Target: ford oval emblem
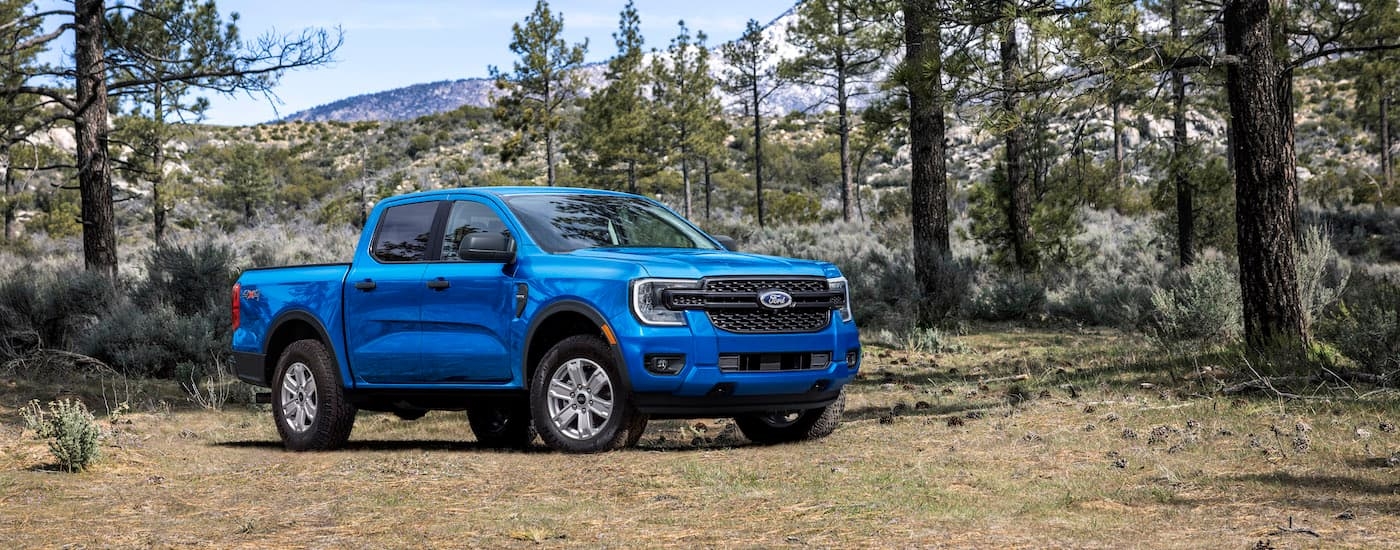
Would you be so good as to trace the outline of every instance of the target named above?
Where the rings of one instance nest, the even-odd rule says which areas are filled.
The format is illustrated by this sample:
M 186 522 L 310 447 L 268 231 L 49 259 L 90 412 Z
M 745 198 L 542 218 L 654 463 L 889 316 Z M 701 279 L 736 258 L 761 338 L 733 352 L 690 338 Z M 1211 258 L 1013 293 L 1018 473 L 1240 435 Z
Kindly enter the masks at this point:
M 765 307 L 772 309 L 780 309 L 792 306 L 794 303 L 793 297 L 786 292 L 779 290 L 769 290 L 758 293 L 758 302 Z

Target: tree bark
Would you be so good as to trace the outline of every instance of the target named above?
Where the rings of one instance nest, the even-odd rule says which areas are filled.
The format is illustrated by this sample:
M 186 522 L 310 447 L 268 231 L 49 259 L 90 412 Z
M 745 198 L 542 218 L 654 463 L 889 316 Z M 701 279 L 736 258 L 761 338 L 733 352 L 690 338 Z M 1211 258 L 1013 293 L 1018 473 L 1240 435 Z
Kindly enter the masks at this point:
M 702 159 L 703 181 L 704 190 L 705 218 L 707 221 L 711 220 L 711 197 L 712 187 L 710 163 L 708 158 Z
M 87 270 L 102 273 L 115 281 L 117 273 L 115 222 L 112 200 L 111 171 L 108 148 L 108 106 L 103 32 L 105 0 L 75 0 L 75 27 L 76 99 L 79 108 L 75 114 L 76 154 L 81 201 L 84 264 Z
M 1225 4 L 1224 27 L 1227 53 L 1238 60 L 1228 67 L 1227 84 L 1231 116 L 1235 124 L 1233 147 L 1236 166 L 1236 218 L 1246 343 L 1251 351 L 1292 353 L 1300 356 L 1309 338 L 1297 283 L 1295 251 L 1297 211 L 1296 161 L 1292 138 L 1290 76 L 1281 69 L 1273 48 L 1277 35 L 1271 24 L 1269 0 L 1234 0 Z
M 1031 194 L 1030 183 L 1025 165 L 1027 149 L 1027 139 L 1025 126 L 1016 115 L 1019 109 L 1019 93 L 1016 92 L 1021 66 L 1016 29 L 1016 18 L 1007 21 L 1001 44 L 1001 55 L 1003 87 L 1002 109 L 1015 121 L 1005 134 L 1006 176 L 1003 201 L 1009 227 L 1015 261 L 1019 269 L 1026 272 L 1036 271 L 1037 264 L 1032 246 L 1033 236 L 1029 223 L 1031 204 Z
M 691 181 L 689 176 L 688 161 L 688 156 L 683 150 L 681 160 L 681 170 L 683 182 L 683 189 L 684 195 L 683 204 L 685 216 L 688 220 L 692 218 L 692 202 L 691 198 L 692 194 Z
M 153 106 L 153 122 L 156 126 L 153 146 L 152 165 L 153 172 L 151 176 L 152 192 L 153 236 L 156 244 L 162 244 L 166 227 L 166 211 L 162 196 L 164 181 L 164 169 L 166 158 L 164 149 L 165 145 L 164 120 L 162 87 L 158 82 L 155 87 Z
M 904 0 L 904 39 L 906 51 L 906 62 L 912 69 L 907 84 L 910 110 L 909 135 L 911 146 L 911 215 L 915 274 L 920 293 L 918 324 L 927 327 L 936 324 L 949 312 L 937 304 L 949 302 L 935 299 L 938 293 L 947 289 L 939 289 L 940 271 L 951 254 L 947 196 L 945 104 L 941 79 L 941 37 L 935 3 L 925 0 Z
M 1382 168 L 1382 182 L 1384 186 L 1380 191 L 1377 201 L 1377 205 L 1383 205 L 1385 193 L 1391 189 L 1394 184 L 1392 160 L 1390 152 L 1391 145 L 1390 126 L 1388 113 L 1389 97 L 1385 76 L 1378 76 L 1379 102 L 1380 132 L 1380 161 Z
M 754 144 L 754 165 L 758 224 L 760 229 L 765 228 L 765 210 L 763 192 L 762 159 L 761 118 L 759 107 L 760 98 L 759 87 L 759 80 L 756 76 L 752 81 L 751 90 Z
M 13 160 L 7 156 L 7 163 L 5 167 L 4 184 L 5 199 L 3 216 L 4 224 L 3 236 L 6 242 L 12 242 L 16 237 L 14 225 L 15 226 L 17 206 L 14 199 L 14 175 Z
M 856 218 L 853 196 L 855 189 L 850 160 L 850 130 L 848 78 L 848 70 L 843 52 L 837 52 L 835 59 L 836 88 L 838 115 L 839 150 L 841 177 L 841 194 L 843 221 L 849 222 Z M 836 6 L 836 31 L 838 35 L 845 35 L 846 7 L 839 2 Z
M 1112 105 L 1112 121 L 1113 129 L 1115 170 L 1114 181 L 1115 188 L 1120 189 L 1124 188 L 1125 170 L 1125 156 L 1122 123 L 1122 107 L 1120 93 L 1115 91 L 1111 99 Z
M 1194 216 L 1193 191 L 1188 172 L 1187 156 L 1186 86 L 1184 73 L 1179 69 L 1172 69 L 1171 74 L 1173 101 L 1173 155 L 1170 167 L 1176 191 L 1177 239 L 1180 267 L 1190 266 L 1194 261 Z M 1182 0 L 1172 0 L 1170 7 L 1170 17 L 1171 33 L 1173 42 L 1180 43 L 1182 31 L 1179 12 Z

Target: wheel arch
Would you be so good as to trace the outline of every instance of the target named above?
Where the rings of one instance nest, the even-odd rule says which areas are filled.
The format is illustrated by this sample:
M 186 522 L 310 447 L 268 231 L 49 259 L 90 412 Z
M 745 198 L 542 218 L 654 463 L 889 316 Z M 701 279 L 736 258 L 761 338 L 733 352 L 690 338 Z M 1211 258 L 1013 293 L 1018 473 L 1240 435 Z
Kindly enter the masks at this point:
M 574 300 L 564 300 L 549 305 L 539 311 L 534 317 L 527 332 L 521 367 L 522 379 L 527 387 L 542 358 L 557 343 L 571 336 L 580 335 L 590 335 L 599 337 L 607 344 L 621 378 L 620 384 L 627 392 L 631 390 L 629 370 L 615 337 L 609 337 L 604 328 L 608 326 L 605 318 L 588 304 Z
M 284 350 L 294 342 L 305 339 L 317 340 L 327 348 L 334 372 L 340 373 L 341 369 L 333 343 L 321 322 L 308 312 L 296 310 L 283 313 L 270 325 L 269 336 L 264 347 L 264 378 L 271 387 L 277 364 Z

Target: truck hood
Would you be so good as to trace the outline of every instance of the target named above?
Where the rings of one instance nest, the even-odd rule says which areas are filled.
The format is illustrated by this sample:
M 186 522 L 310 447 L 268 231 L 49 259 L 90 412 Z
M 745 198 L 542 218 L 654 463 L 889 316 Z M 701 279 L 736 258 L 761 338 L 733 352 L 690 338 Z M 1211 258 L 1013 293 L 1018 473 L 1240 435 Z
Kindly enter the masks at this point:
M 839 276 L 839 271 L 832 264 L 825 262 L 725 251 L 659 248 L 595 248 L 573 251 L 571 255 L 583 258 L 631 263 L 643 268 L 650 276 L 664 278 L 700 278 L 708 276 L 735 275 L 795 275 L 833 277 Z

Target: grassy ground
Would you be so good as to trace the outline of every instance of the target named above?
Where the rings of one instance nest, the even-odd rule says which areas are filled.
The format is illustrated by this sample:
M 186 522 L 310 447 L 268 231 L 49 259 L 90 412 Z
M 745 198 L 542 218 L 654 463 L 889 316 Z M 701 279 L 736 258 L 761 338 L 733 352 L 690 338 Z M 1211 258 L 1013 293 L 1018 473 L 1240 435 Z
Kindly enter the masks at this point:
M 106 388 L 135 401 L 133 411 L 100 422 L 108 431 L 101 461 L 82 474 L 57 473 L 45 445 L 23 432 L 15 408 L 32 398 L 74 391 L 103 413 L 102 383 L 91 381 L 66 386 L 0 377 L 0 547 L 553 547 L 1007 547 L 1316 548 L 1400 546 L 1400 470 L 1388 464 L 1400 447 L 1400 400 L 1393 396 L 1295 401 L 1223 397 L 1209 392 L 1220 369 L 1169 367 L 1137 337 L 1106 331 L 1052 331 L 991 327 L 945 341 L 945 348 L 933 354 L 870 347 L 864 375 L 851 390 L 845 424 L 822 441 L 767 447 L 749 445 L 723 420 L 653 422 L 638 449 L 588 456 L 478 449 L 461 413 L 434 413 L 412 423 L 387 415 L 361 413 L 350 446 L 340 453 L 283 453 L 268 412 L 237 404 L 216 412 L 192 407 L 176 389 L 160 386 Z

